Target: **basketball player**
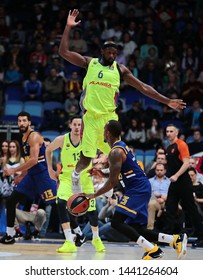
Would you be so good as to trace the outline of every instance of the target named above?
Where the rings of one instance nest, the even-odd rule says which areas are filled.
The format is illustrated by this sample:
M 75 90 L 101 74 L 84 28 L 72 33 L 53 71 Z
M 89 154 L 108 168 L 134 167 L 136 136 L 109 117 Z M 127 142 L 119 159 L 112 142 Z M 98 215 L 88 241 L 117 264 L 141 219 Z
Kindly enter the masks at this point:
M 145 252 L 142 258 L 143 260 L 157 259 L 161 258 L 164 254 L 162 250 L 157 246 L 148 241 L 156 241 L 168 243 L 175 248 L 179 259 L 186 255 L 187 238 L 187 234 L 179 235 L 169 235 L 155 232 L 146 228 L 148 220 L 148 205 L 151 195 L 151 186 L 147 177 L 136 161 L 135 158 L 129 148 L 121 139 L 121 126 L 119 122 L 111 119 L 105 126 L 104 135 L 104 140 L 108 143 L 111 148 L 108 158 L 110 171 L 108 179 L 102 188 L 101 188 L 94 194 L 86 196 L 90 199 L 94 198 L 105 193 L 114 187 L 117 183 L 119 178 L 123 186 L 125 186 L 125 191 L 124 195 L 116 207 L 114 215 L 112 219 L 112 227 L 124 234 L 143 248 Z M 102 175 L 101 171 L 92 169 L 90 170 L 90 174 L 98 173 Z
M 6 234 L 0 239 L 0 243 L 7 244 L 11 244 L 15 243 L 14 234 L 15 236 L 14 223 L 16 212 L 16 207 L 17 203 L 24 203 L 27 199 L 32 200 L 38 195 L 43 199 L 45 205 L 48 205 L 54 203 L 56 199 L 56 182 L 49 177 L 45 155 L 45 146 L 43 137 L 39 133 L 35 131 L 31 128 L 31 115 L 27 112 L 20 112 L 17 117 L 18 119 L 18 125 L 19 129 L 22 134 L 22 141 L 24 154 L 26 162 L 15 168 L 4 169 L 5 176 L 9 176 L 18 172 L 28 172 L 18 184 L 11 195 L 8 199 L 6 204 L 7 212 L 7 227 Z
M 76 246 L 81 246 L 85 241 L 85 237 L 77 223 L 76 218 L 68 213 L 67 208 L 67 201 L 69 197 L 73 194 L 72 190 L 71 177 L 72 172 L 76 164 L 79 159 L 81 150 L 80 133 L 81 129 L 81 125 L 82 119 L 78 116 L 76 116 L 71 118 L 70 125 L 71 132 L 61 136 L 56 137 L 54 141 L 48 145 L 46 151 L 46 155 L 49 173 L 50 177 L 56 181 L 59 179 L 59 186 L 57 192 L 57 201 L 59 216 L 61 224 L 66 240 L 64 244 L 56 251 L 60 253 L 74 252 L 77 250 Z M 92 243 L 95 248 L 97 252 L 102 252 L 106 250 L 99 236 L 98 229 L 98 218 L 96 208 L 96 200 L 92 199 L 90 202 L 90 206 L 87 213 L 89 218 L 92 231 L 93 237 Z M 84 191 L 91 194 L 94 190 L 93 183 L 91 178 L 87 172 L 87 170 L 84 170 L 81 175 L 81 180 L 83 192 Z M 53 170 L 52 165 L 52 152 L 59 148 L 61 149 L 61 159 L 62 169 L 59 175 Z M 76 243 L 73 242 L 73 238 L 71 232 L 71 227 L 76 235 Z
M 80 180 L 80 172 L 89 166 L 92 158 L 95 158 L 97 149 L 101 150 L 104 154 L 108 154 L 110 150 L 108 145 L 102 141 L 104 126 L 107 121 L 112 119 L 117 120 L 118 118 L 116 112 L 120 83 L 121 78 L 127 83 L 145 95 L 167 105 L 177 111 L 185 108 L 185 103 L 179 99 L 170 99 L 158 93 L 155 89 L 135 78 L 129 69 L 122 64 L 118 64 L 115 60 L 117 53 L 117 46 L 113 41 L 108 41 L 103 44 L 101 52 L 102 59 L 83 56 L 78 53 L 69 50 L 69 37 L 71 29 L 79 25 L 80 21 L 76 21 L 79 11 L 75 9 L 69 12 L 66 25 L 59 48 L 59 54 L 68 61 L 73 64 L 86 69 L 87 73 L 83 82 L 83 92 L 80 103 L 84 114 L 83 117 L 84 128 L 82 138 L 82 151 L 80 159 L 78 162 L 72 175 L 73 192 L 76 193 L 81 191 Z

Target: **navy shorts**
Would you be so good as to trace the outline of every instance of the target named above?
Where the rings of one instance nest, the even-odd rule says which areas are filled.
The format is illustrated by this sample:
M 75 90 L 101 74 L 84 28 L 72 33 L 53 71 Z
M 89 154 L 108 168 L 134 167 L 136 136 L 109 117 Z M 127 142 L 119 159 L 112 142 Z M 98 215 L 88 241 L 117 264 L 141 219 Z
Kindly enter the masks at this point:
M 144 191 L 138 192 L 135 187 L 135 189 L 134 190 L 129 192 L 127 191 L 117 205 L 115 210 L 124 214 L 128 217 L 126 221 L 126 223 L 130 224 L 135 223 L 142 225 L 144 225 L 148 223 L 148 205 L 151 195 L 151 189 L 149 188 Z
M 15 190 L 24 194 L 31 200 L 33 200 L 36 196 L 40 196 L 46 205 L 54 203 L 56 201 L 56 197 L 57 185 L 55 181 L 51 179 L 49 175 L 47 170 L 45 170 L 35 175 L 26 174 L 26 175 L 20 182 L 15 189 L 17 189 Z

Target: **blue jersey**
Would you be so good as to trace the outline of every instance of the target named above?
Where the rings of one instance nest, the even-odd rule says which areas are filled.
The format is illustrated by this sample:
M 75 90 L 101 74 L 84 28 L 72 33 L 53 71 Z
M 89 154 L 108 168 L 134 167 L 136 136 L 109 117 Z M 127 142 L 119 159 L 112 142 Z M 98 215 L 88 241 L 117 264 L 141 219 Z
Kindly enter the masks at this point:
M 116 207 L 116 211 L 122 212 L 129 217 L 126 221 L 130 223 L 147 224 L 148 218 L 148 205 L 151 195 L 151 186 L 147 177 L 141 168 L 138 164 L 135 158 L 127 145 L 122 141 L 116 141 L 111 149 L 119 148 L 123 149 L 126 155 L 126 160 L 123 162 L 120 175 L 120 181 L 125 189 L 125 193 L 123 197 Z
M 19 183 L 15 189 L 17 191 L 24 194 L 31 200 L 33 200 L 36 196 L 40 196 L 46 205 L 54 203 L 56 200 L 56 196 L 57 186 L 55 181 L 50 178 L 48 171 L 45 155 L 45 151 L 46 147 L 45 147 L 44 143 L 43 143 L 40 149 L 38 157 L 38 163 L 29 169 L 28 168 L 27 173 L 24 177 Z M 30 158 L 30 147 L 28 143 L 28 141 L 29 135 L 35 130 L 32 130 L 23 144 L 23 148 L 26 161 Z
M 38 158 L 38 163 L 29 169 L 28 172 L 30 174 L 36 174 L 45 170 L 46 168 L 47 170 L 47 164 L 45 155 L 45 151 L 46 147 L 44 142 L 40 148 Z M 26 140 L 22 143 L 23 147 L 24 154 L 25 160 L 26 162 L 30 157 L 30 147 L 28 141 L 28 139 L 31 133 L 35 132 L 33 129 L 29 134 Z

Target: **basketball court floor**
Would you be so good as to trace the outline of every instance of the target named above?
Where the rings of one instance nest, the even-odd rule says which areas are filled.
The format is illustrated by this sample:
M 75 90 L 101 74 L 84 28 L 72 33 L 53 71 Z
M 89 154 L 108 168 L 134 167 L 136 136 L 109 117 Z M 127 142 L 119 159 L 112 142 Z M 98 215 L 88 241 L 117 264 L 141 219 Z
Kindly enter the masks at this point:
M 106 248 L 106 252 L 100 253 L 96 252 L 90 241 L 87 241 L 82 247 L 78 248 L 77 253 L 57 253 L 55 250 L 63 244 L 64 240 L 43 239 L 36 241 L 30 241 L 18 240 L 15 244 L 11 245 L 6 245 L 0 244 L 0 261 L 3 260 L 140 260 L 143 254 L 143 249 L 139 246 L 132 243 L 118 243 L 104 242 Z M 191 243 L 189 243 L 187 247 L 187 256 L 183 259 L 188 260 L 203 260 L 203 248 L 192 248 Z M 164 257 L 160 260 L 177 260 L 176 252 L 174 249 L 168 246 L 160 246 L 165 253 Z

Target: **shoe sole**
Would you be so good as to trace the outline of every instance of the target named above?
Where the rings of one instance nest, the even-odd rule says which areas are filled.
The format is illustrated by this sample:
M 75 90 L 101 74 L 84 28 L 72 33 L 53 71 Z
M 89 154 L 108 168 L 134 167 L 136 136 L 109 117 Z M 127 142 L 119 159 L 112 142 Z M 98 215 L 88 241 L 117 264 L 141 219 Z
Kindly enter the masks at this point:
M 184 234 L 183 237 L 182 246 L 180 254 L 179 253 L 178 258 L 179 260 L 183 258 L 187 255 L 187 245 L 188 239 L 186 234 Z
M 163 252 L 158 256 L 160 257 L 154 258 L 150 256 L 149 255 L 150 258 L 146 259 L 148 258 L 144 259 L 146 258 L 142 258 L 142 260 L 158 260 L 164 257 L 165 253 Z
M 63 252 L 65 251 L 62 252 L 58 250 L 55 251 L 58 253 L 76 253 L 77 251 L 78 250 L 74 251 L 69 251 Z
M 76 247 L 83 247 L 84 243 L 85 244 L 87 243 L 85 242 L 80 245 L 75 244 Z

